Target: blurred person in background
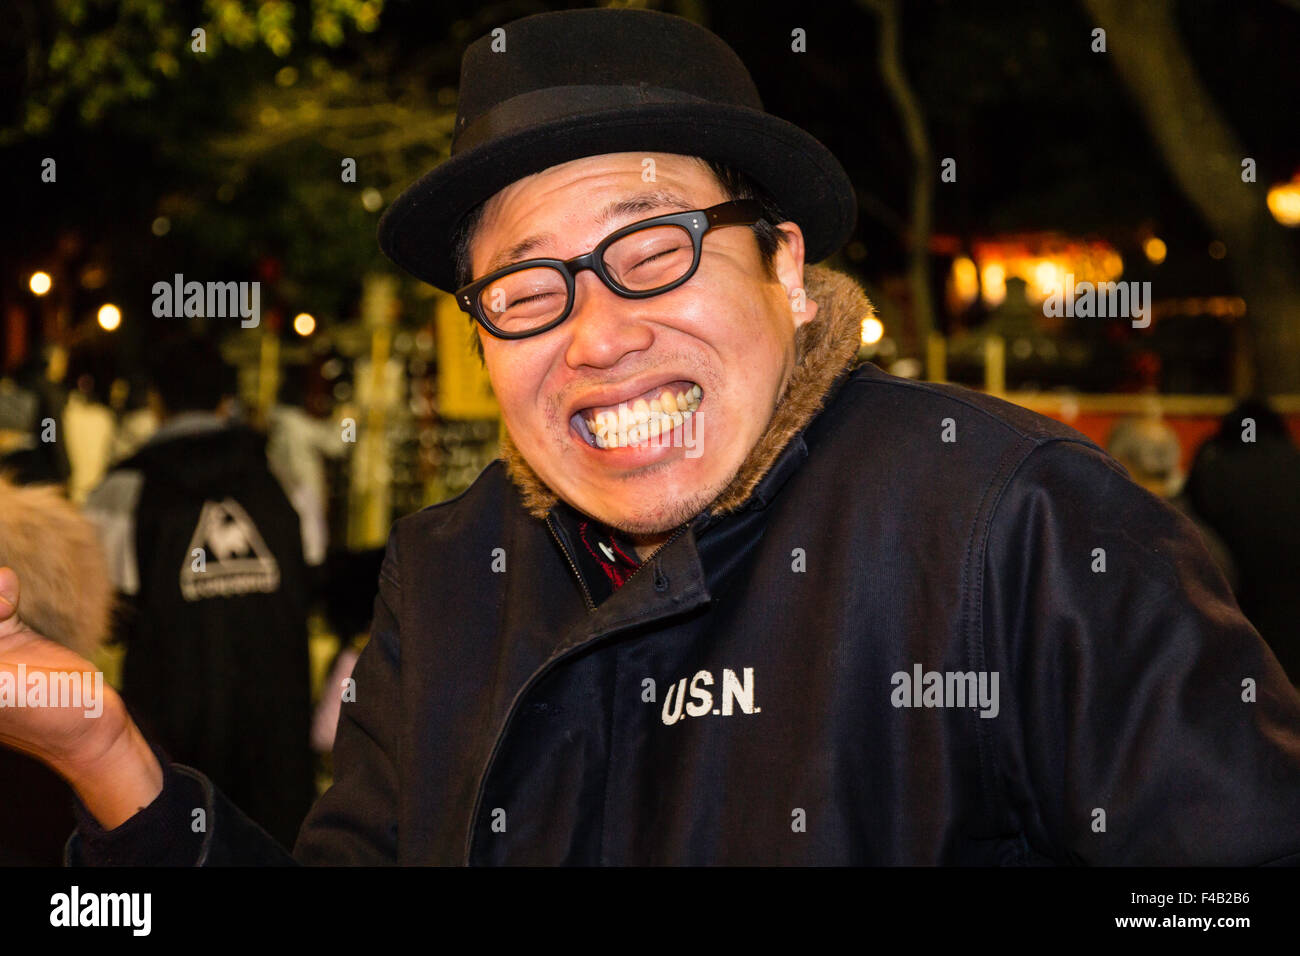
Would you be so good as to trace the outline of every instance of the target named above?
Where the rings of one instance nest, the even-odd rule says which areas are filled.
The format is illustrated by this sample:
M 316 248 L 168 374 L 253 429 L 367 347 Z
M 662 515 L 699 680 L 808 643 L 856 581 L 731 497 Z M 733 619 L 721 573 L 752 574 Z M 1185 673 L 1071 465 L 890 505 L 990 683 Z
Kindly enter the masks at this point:
M 103 552 L 94 526 L 53 487 L 21 487 L 0 476 L 0 567 L 9 567 L 22 578 L 18 609 L 25 631 L 0 630 L 0 662 L 8 659 L 19 644 L 39 633 L 61 646 L 49 649 L 49 658 L 27 664 L 29 675 L 40 665 L 76 671 L 85 664 L 74 655 L 93 659 L 109 631 L 113 593 Z M 0 866 L 59 866 L 62 861 L 64 844 L 75 827 L 70 787 L 51 770 L 28 755 L 0 747 Z
M 384 548 L 355 550 L 338 548 L 331 551 L 328 557 L 325 576 L 324 611 L 331 632 L 339 637 L 340 646 L 329 667 L 325 687 L 330 690 L 341 687 L 343 681 L 350 677 L 360 652 L 368 642 L 372 620 L 372 610 L 379 591 L 378 583 L 385 552 Z M 312 747 L 317 752 L 327 756 L 332 752 L 342 704 L 342 694 L 329 692 L 322 695 L 313 717 Z
M 153 404 L 148 401 L 149 386 L 145 376 L 136 376 L 125 382 L 125 393 L 123 405 L 118 421 L 112 448 L 112 460 L 114 464 L 128 457 L 143 445 L 158 427 L 158 416 Z
M 56 440 L 58 412 L 53 407 L 53 396 L 43 380 L 38 363 L 33 362 L 13 374 L 0 377 L 0 473 L 9 473 L 18 485 L 38 482 L 63 484 L 67 477 L 67 462 L 62 453 L 62 445 Z
M 1219 431 L 1202 445 L 1194 460 L 1187 483 L 1187 494 L 1194 508 L 1221 537 L 1231 553 L 1239 574 L 1235 593 L 1243 611 L 1261 633 L 1295 685 L 1300 686 L 1300 522 L 1300 452 L 1294 444 L 1281 417 L 1260 398 L 1245 399 L 1224 418 Z
M 1231 587 L 1236 590 L 1236 570 L 1230 552 L 1218 534 L 1198 515 L 1184 492 L 1186 476 L 1180 465 L 1182 449 L 1176 432 L 1159 416 L 1129 416 L 1116 423 L 1108 438 L 1107 449 L 1125 468 L 1136 483 L 1180 511 L 1194 524 Z
M 102 348 L 84 344 L 74 349 L 68 360 L 67 376 L 69 391 L 62 413 L 61 436 L 69 462 L 68 495 L 76 504 L 82 504 L 91 490 L 101 481 L 111 461 L 116 428 L 115 416 L 108 404 L 108 394 L 113 378 L 109 357 Z
M 279 400 L 269 415 L 267 455 L 271 469 L 279 479 L 300 519 L 305 560 L 309 567 L 315 568 L 324 565 L 329 539 L 327 516 L 328 489 L 326 479 L 325 458 L 342 458 L 347 449 L 338 426 L 311 400 L 308 387 L 309 367 L 289 366 L 283 372 Z
M 228 420 L 234 378 L 211 343 L 181 337 L 163 344 L 154 355 L 150 401 L 161 425 L 138 451 L 115 467 L 86 503 L 104 538 L 112 579 L 127 609 L 124 619 L 123 697 L 147 736 L 177 761 L 202 767 L 239 797 L 252 818 L 274 836 L 291 843 L 314 796 L 313 761 L 309 748 L 310 694 L 307 631 L 308 590 L 297 514 L 268 466 L 263 435 Z

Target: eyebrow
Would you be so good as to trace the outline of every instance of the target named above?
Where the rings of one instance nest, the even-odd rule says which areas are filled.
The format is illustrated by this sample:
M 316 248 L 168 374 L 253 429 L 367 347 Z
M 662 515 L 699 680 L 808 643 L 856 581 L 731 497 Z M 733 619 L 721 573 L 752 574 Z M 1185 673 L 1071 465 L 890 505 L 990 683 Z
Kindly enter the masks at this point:
M 596 224 L 603 226 L 609 225 L 613 220 L 663 209 L 676 209 L 684 211 L 695 209 L 695 205 L 676 193 L 664 189 L 639 193 L 607 204 L 596 216 Z M 555 242 L 556 236 L 552 231 L 532 235 L 516 243 L 493 258 L 483 275 L 488 275 L 522 260 L 524 256 Z

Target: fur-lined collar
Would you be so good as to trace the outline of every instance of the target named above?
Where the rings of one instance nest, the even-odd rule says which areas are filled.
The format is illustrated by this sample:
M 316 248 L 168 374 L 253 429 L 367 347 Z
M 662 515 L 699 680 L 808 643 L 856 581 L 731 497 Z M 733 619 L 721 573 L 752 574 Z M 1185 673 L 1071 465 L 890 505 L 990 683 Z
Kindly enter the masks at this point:
M 735 476 L 709 508 L 713 514 L 725 514 L 741 507 L 788 443 L 821 409 L 827 390 L 839 374 L 852 365 L 860 344 L 861 322 L 875 311 L 861 288 L 851 277 L 822 266 L 805 266 L 805 287 L 807 298 L 820 306 L 814 319 L 800 327 L 796 335 L 796 366 L 767 428 Z M 543 520 L 556 503 L 556 496 L 539 478 L 506 434 L 501 439 L 501 454 L 510 477 L 521 492 L 525 506 L 533 516 Z

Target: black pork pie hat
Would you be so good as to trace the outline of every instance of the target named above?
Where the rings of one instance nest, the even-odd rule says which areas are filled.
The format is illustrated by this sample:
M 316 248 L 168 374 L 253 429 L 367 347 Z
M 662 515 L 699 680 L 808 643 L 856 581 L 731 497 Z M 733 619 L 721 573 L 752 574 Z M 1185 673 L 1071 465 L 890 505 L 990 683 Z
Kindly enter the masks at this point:
M 505 51 L 494 52 L 491 32 L 469 46 L 462 59 L 457 117 L 449 159 L 422 176 L 395 200 L 379 222 L 379 245 L 391 260 L 418 278 L 449 293 L 457 288 L 453 248 L 454 231 L 466 213 L 511 183 L 560 163 L 597 154 L 643 151 L 685 154 L 730 163 L 763 186 L 804 233 L 807 263 L 823 260 L 846 242 L 856 223 L 857 202 L 851 183 L 837 158 L 807 131 L 765 112 L 752 78 L 735 52 L 712 32 L 679 16 L 643 10 L 581 9 L 535 14 L 504 25 Z

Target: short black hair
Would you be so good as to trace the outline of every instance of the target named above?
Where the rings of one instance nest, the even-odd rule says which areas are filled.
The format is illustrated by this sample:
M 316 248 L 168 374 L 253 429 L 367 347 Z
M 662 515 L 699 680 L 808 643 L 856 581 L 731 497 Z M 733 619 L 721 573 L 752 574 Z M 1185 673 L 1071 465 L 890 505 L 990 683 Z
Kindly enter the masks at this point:
M 766 189 L 737 167 L 724 162 L 699 158 L 709 168 L 729 201 L 752 199 L 759 201 L 764 218 L 751 226 L 759 248 L 760 260 L 766 276 L 771 279 L 775 278 L 774 256 L 786 236 L 775 225 L 786 221 L 786 217 L 776 201 Z M 470 241 L 481 220 L 486 201 L 475 206 L 458 224 L 453 235 L 453 249 L 457 287 L 462 287 L 473 281 Z
M 169 414 L 187 411 L 215 411 L 223 399 L 234 394 L 236 390 L 233 371 L 223 360 L 215 343 L 210 339 L 181 334 L 166 338 L 151 354 L 149 364 L 150 383 L 157 392 Z

